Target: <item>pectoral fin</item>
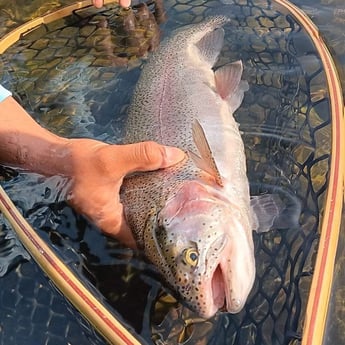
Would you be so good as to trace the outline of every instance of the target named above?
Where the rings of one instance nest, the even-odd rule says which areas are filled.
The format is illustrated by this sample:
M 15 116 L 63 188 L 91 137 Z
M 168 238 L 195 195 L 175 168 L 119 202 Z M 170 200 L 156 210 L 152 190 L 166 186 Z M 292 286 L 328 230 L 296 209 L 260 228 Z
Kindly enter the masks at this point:
M 193 139 L 198 150 L 200 154 L 200 156 L 190 150 L 189 153 L 190 157 L 196 166 L 202 170 L 203 170 L 214 177 L 217 183 L 221 186 L 223 186 L 223 182 L 212 153 L 211 149 L 209 145 L 204 131 L 199 121 L 196 119 L 192 125 L 192 129 Z
M 252 196 L 250 202 L 253 218 L 253 230 L 259 233 L 266 232 L 274 228 L 278 229 L 291 228 L 298 226 L 299 218 L 301 211 L 301 206 L 299 201 L 295 198 L 283 200 L 278 194 L 262 194 L 264 195 Z

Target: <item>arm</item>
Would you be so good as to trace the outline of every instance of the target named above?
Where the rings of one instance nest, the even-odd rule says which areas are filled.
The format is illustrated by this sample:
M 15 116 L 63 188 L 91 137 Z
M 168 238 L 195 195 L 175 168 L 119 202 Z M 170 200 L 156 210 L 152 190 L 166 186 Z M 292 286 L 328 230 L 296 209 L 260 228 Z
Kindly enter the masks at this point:
M 30 115 L 9 95 L 0 104 L 0 163 L 6 164 L 46 175 L 61 175 L 70 178 L 72 182 L 68 198 L 72 206 L 79 212 L 85 215 L 107 234 L 116 237 L 127 245 L 134 247 L 134 240 L 125 220 L 122 204 L 120 203 L 119 192 L 124 176 L 129 173 L 136 171 L 148 171 L 166 167 L 177 163 L 185 157 L 184 153 L 177 148 L 165 147 L 153 142 L 146 142 L 129 145 L 110 145 L 93 139 L 68 139 L 60 137 L 46 130 L 33 120 Z
M 6 97 L 0 104 L 0 161 L 1 163 L 33 171 L 47 175 L 57 174 L 70 176 L 69 167 L 65 164 L 60 165 L 64 157 L 53 157 L 58 159 L 51 160 L 55 152 L 61 152 L 63 147 L 67 145 L 68 139 L 61 138 L 46 130 L 37 124 L 23 108 L 11 97 Z

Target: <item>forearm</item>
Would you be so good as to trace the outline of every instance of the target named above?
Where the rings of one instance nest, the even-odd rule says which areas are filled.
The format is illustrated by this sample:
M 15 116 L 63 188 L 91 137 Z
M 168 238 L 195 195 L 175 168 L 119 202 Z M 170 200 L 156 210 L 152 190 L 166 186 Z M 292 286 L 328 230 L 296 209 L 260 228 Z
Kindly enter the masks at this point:
M 0 163 L 37 172 L 46 175 L 53 175 L 58 174 L 65 175 L 69 175 L 70 171 L 67 145 L 69 139 L 62 138 L 46 130 L 33 120 L 23 108 L 11 97 L 7 97 L 0 104 Z

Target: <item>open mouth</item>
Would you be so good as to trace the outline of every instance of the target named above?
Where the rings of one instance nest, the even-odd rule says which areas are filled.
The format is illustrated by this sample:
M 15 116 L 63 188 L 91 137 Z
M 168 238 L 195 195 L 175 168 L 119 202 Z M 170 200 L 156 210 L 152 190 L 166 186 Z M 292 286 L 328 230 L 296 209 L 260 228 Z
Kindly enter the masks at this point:
M 213 274 L 211 285 L 212 286 L 213 302 L 215 306 L 219 309 L 223 309 L 226 305 L 226 301 L 225 286 L 223 273 L 220 265 L 219 263 L 216 269 Z

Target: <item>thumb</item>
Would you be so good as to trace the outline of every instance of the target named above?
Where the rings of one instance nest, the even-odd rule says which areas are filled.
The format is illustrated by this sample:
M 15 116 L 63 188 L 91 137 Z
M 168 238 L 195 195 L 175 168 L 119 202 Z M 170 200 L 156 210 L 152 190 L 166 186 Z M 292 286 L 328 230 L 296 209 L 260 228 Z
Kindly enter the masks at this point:
M 178 163 L 185 158 L 185 153 L 181 150 L 175 147 L 165 146 L 152 141 L 142 142 L 133 144 L 120 146 L 121 148 L 121 163 L 123 168 L 126 172 L 126 174 L 136 171 L 150 171 L 168 167 Z

